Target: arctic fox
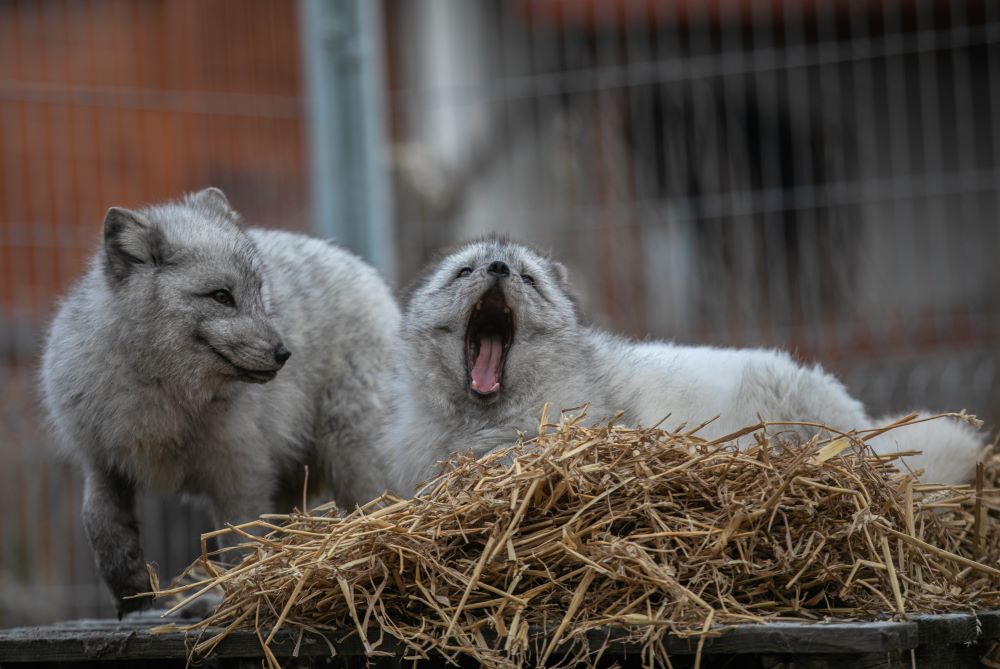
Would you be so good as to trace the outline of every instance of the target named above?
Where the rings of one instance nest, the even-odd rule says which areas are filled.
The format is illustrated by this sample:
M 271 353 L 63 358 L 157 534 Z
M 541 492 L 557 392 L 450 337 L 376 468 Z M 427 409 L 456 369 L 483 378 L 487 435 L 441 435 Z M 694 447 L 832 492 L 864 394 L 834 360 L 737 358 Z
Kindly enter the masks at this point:
M 513 441 L 517 431 L 533 432 L 545 402 L 553 412 L 589 404 L 588 417 L 599 422 L 622 410 L 625 424 L 652 426 L 670 414 L 669 428 L 683 422 L 691 428 L 720 415 L 698 433 L 707 438 L 723 436 L 763 420 L 816 421 L 839 429 L 868 428 L 884 421 L 873 421 L 839 381 L 818 366 L 800 367 L 785 352 L 678 346 L 667 342 L 634 342 L 583 326 L 563 265 L 524 246 L 496 237 L 463 245 L 431 268 L 411 293 L 405 306 L 391 379 L 390 419 L 379 443 L 397 493 L 410 494 L 415 484 L 433 473 L 435 464 L 453 452 L 471 448 L 478 456 Z M 968 426 L 943 420 L 904 427 L 872 441 L 878 450 L 922 449 L 923 455 L 909 458 L 910 467 L 924 467 L 928 481 L 955 482 L 969 478 L 983 446 Z
M 346 506 L 378 495 L 369 437 L 371 421 L 384 410 L 374 388 L 398 326 L 399 314 L 393 295 L 372 267 L 333 244 L 294 233 L 244 228 L 221 190 L 210 188 L 184 198 L 138 211 L 110 208 L 104 222 L 104 246 L 94 256 L 87 272 L 62 303 L 46 340 L 41 372 L 42 398 L 61 445 L 81 466 L 85 476 L 83 519 L 102 576 L 116 598 L 119 614 L 141 607 L 143 600 L 122 598 L 149 589 L 134 508 L 137 488 L 207 497 L 218 524 L 242 521 L 275 509 L 283 485 L 311 463 L 310 478 Z

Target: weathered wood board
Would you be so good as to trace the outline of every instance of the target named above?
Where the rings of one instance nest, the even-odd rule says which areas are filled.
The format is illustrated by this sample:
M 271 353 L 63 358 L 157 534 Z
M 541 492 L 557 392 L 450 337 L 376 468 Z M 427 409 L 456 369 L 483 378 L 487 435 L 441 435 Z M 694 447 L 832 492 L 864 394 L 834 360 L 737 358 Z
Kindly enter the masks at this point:
M 770 623 L 720 629 L 718 635 L 705 639 L 702 666 L 802 667 L 911 667 L 915 660 L 918 667 L 980 667 L 979 658 L 990 650 L 992 640 L 1000 639 L 1000 611 L 916 616 L 905 622 Z M 183 666 L 197 637 L 181 633 L 151 634 L 148 629 L 165 621 L 148 614 L 118 622 L 114 620 L 79 620 L 41 627 L 0 630 L 0 667 L 43 663 L 84 666 L 96 663 L 117 662 L 121 666 L 154 663 L 160 666 Z M 343 638 L 322 639 L 316 635 L 287 632 L 278 635 L 271 647 L 276 656 L 298 666 L 318 666 L 329 658 L 334 647 L 338 664 L 345 666 L 364 666 L 374 658 L 376 667 L 398 665 L 404 648 L 387 637 L 377 650 L 391 654 L 370 658 L 356 635 L 345 631 Z M 262 654 L 256 633 L 236 630 L 216 648 L 211 664 L 218 666 L 242 666 L 247 660 L 257 665 Z M 609 655 L 626 667 L 640 663 L 637 647 L 614 642 L 615 630 L 593 632 L 590 641 L 595 648 L 610 637 Z M 678 658 L 678 666 L 688 665 L 697 647 L 697 639 L 670 637 L 667 650 Z

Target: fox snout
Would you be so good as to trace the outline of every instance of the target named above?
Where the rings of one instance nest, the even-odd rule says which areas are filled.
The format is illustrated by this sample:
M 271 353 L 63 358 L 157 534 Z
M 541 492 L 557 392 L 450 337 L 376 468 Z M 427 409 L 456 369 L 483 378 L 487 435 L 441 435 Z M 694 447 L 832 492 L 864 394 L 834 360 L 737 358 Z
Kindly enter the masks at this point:
M 243 381 L 262 383 L 272 380 L 292 354 L 277 331 L 271 325 L 248 319 L 241 320 L 221 320 L 202 324 L 200 339 L 215 355 L 225 363 L 228 370 L 225 375 L 234 376 Z
M 274 357 L 275 361 L 279 366 L 283 366 L 286 361 L 290 358 L 291 352 L 285 347 L 283 343 L 279 342 L 274 350 Z
M 500 277 L 510 275 L 510 268 L 505 262 L 498 260 L 491 262 L 487 269 L 487 272 L 492 275 Z
M 231 366 L 240 380 L 255 383 L 265 383 L 275 377 L 277 373 L 291 356 L 291 352 L 280 339 L 277 344 L 263 346 L 241 345 L 232 346 L 222 356 Z
M 276 343 L 241 342 L 231 344 L 228 348 L 230 361 L 235 366 L 254 371 L 276 371 L 282 368 L 287 360 L 291 357 L 291 352 L 279 338 Z

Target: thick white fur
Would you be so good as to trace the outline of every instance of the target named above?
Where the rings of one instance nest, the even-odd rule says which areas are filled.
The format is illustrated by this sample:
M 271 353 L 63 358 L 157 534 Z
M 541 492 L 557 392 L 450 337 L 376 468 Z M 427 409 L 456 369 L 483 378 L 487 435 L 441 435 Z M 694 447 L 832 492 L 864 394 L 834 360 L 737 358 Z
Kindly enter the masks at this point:
M 671 414 L 665 425 L 670 426 L 684 420 L 690 428 L 719 416 L 698 433 L 714 439 L 753 424 L 758 420 L 818 422 L 844 431 L 888 425 L 900 417 L 870 418 L 861 403 L 849 395 L 844 385 L 818 365 L 808 367 L 797 364 L 786 352 L 774 350 L 679 346 L 661 342 L 636 343 L 592 332 L 590 336 L 605 374 L 629 395 L 635 423 L 648 426 Z M 900 427 L 871 440 L 872 447 L 879 453 L 919 450 L 923 453 L 905 458 L 908 467 L 923 470 L 925 480 L 944 483 L 968 482 L 984 446 L 972 427 L 953 419 L 944 418 Z M 796 429 L 807 437 L 810 430 Z
M 680 346 L 663 342 L 635 342 L 582 326 L 562 266 L 527 247 L 500 239 L 488 239 L 464 245 L 432 267 L 417 285 L 404 309 L 400 340 L 384 394 L 392 405 L 386 429 L 379 440 L 379 450 L 389 466 L 388 483 L 398 494 L 410 494 L 415 484 L 433 474 L 437 463 L 453 453 L 472 449 L 477 455 L 514 441 L 518 432 L 533 433 L 545 402 L 550 404 L 550 414 L 587 404 L 592 421 L 603 421 L 622 410 L 625 424 L 652 426 L 669 414 L 664 427 L 695 426 L 719 416 L 699 433 L 706 437 L 719 437 L 763 420 L 819 422 L 844 431 L 885 425 L 890 419 L 872 419 L 837 379 L 818 366 L 801 366 L 783 351 Z M 969 480 L 983 447 L 981 441 L 967 425 L 944 419 L 901 429 L 872 441 L 877 451 L 922 450 L 924 455 L 908 458 L 910 467 L 925 469 L 924 480 L 947 483 Z M 499 285 L 516 321 L 516 334 L 504 366 L 501 394 L 485 402 L 469 393 L 464 332 L 472 309 L 488 289 Z M 511 267 L 509 276 L 490 275 L 488 266 L 499 259 Z M 800 427 L 803 437 L 814 432 Z
M 974 478 L 976 462 L 984 457 L 986 448 L 981 439 L 970 425 L 951 419 L 943 418 L 912 425 L 905 425 L 872 439 L 871 444 L 878 453 L 914 450 L 921 450 L 920 454 L 906 457 L 905 462 L 912 470 L 924 470 L 922 479 L 929 482 L 950 483 L 968 483 Z M 879 425 L 888 425 L 900 417 L 883 417 L 874 422 Z

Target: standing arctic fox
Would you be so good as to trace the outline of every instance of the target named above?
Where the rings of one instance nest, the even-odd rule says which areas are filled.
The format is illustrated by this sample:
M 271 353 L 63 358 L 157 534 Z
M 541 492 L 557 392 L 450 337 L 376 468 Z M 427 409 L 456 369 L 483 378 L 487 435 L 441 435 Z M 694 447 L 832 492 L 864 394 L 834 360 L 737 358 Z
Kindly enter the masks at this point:
M 134 211 L 112 207 L 104 220 L 104 246 L 93 258 L 87 273 L 64 300 L 48 334 L 41 370 L 43 400 L 62 447 L 80 463 L 85 475 L 83 519 L 101 573 L 114 595 L 120 613 L 140 607 L 144 600 L 121 599 L 149 588 L 134 509 L 137 488 L 203 496 L 210 501 L 217 524 L 242 521 L 274 509 L 281 485 L 310 462 L 314 480 L 348 506 L 378 494 L 367 436 L 372 417 L 384 411 L 374 387 L 398 325 L 399 313 L 389 289 L 373 269 L 349 253 L 325 241 L 280 231 L 245 229 L 221 191 L 211 187 L 181 200 Z
M 516 430 L 532 433 L 545 402 L 554 411 L 589 405 L 588 417 L 599 422 L 622 410 L 625 424 L 652 426 L 670 413 L 672 425 L 683 422 L 692 427 L 719 416 L 699 433 L 712 439 L 764 420 L 816 421 L 845 430 L 878 425 L 836 379 L 817 366 L 803 368 L 781 351 L 687 347 L 661 342 L 633 342 L 582 326 L 576 302 L 571 295 L 564 266 L 524 246 L 501 239 L 488 239 L 464 245 L 431 268 L 413 291 L 405 308 L 391 378 L 393 412 L 379 443 L 397 493 L 407 494 L 452 452 L 471 448 L 478 456 L 514 440 Z M 897 450 L 896 436 L 904 449 L 923 449 L 924 455 L 909 458 L 910 466 L 926 468 L 926 479 L 950 483 L 969 478 L 983 446 L 967 426 L 944 420 L 904 427 L 874 440 L 881 451 Z

